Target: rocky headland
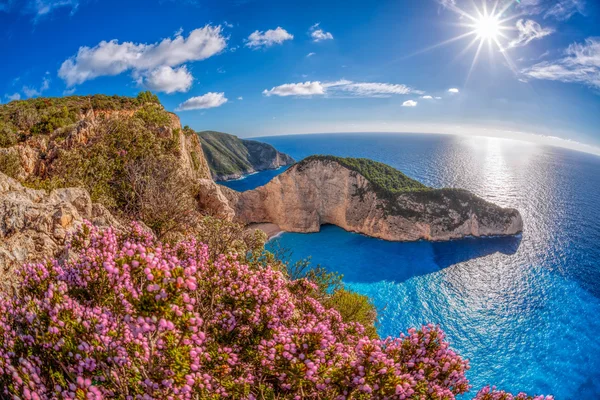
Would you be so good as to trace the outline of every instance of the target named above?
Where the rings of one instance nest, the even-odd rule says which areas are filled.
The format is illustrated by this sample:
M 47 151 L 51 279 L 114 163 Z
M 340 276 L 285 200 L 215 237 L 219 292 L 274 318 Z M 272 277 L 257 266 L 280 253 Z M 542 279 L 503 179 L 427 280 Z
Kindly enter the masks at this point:
M 197 132 L 197 134 L 201 141 L 204 154 L 211 172 L 212 178 L 217 181 L 223 181 L 241 178 L 242 176 L 256 172 L 292 165 L 295 161 L 292 157 L 277 150 L 269 144 L 252 140 L 241 139 L 236 136 L 224 133 L 211 131 Z
M 518 210 L 500 207 L 484 200 L 468 191 L 459 189 L 433 189 L 409 178 L 400 172 L 384 164 L 362 159 L 348 159 L 326 156 L 317 156 L 308 158 L 293 166 L 266 185 L 250 191 L 240 193 L 224 188 L 225 194 L 238 219 L 246 224 L 263 223 L 272 223 L 289 232 L 318 232 L 323 224 L 334 224 L 346 230 L 392 241 L 412 241 L 421 239 L 435 241 L 451 240 L 469 236 L 475 237 L 518 234 L 523 228 L 523 222 Z
M 264 230 L 270 237 L 280 230 L 292 232 L 317 232 L 323 224 L 334 224 L 346 230 L 392 241 L 432 240 L 437 241 L 473 236 L 512 235 L 522 231 L 523 223 L 517 210 L 498 207 L 465 190 L 429 188 L 386 165 L 368 160 L 318 156 L 310 157 L 296 164 L 264 186 L 248 192 L 239 193 L 215 183 L 214 179 L 238 176 L 217 174 L 214 169 L 234 166 L 239 174 L 291 164 L 294 160 L 268 145 L 214 132 L 197 133 L 181 124 L 177 116 L 165 110 L 151 93 L 143 93 L 136 98 L 98 95 L 19 101 L 0 106 L 0 266 L 10 268 L 16 264 L 55 256 L 64 245 L 66 237 L 86 219 L 103 226 L 122 226 L 131 220 L 141 221 L 161 237 L 177 233 L 190 234 L 204 214 Z

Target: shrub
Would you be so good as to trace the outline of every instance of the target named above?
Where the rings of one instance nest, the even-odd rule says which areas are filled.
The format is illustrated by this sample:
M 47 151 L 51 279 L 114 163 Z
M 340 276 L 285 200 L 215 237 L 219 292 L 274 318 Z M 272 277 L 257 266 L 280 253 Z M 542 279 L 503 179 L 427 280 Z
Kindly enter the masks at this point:
M 158 96 L 149 91 L 141 91 L 137 96 L 137 100 L 142 104 L 151 103 L 160 104 L 160 102 Z
M 18 141 L 18 135 L 12 127 L 8 124 L 6 122 L 0 121 L 0 148 L 4 148 L 9 147 L 15 145 Z
M 208 246 L 209 258 L 212 261 L 217 260 L 221 254 L 226 255 L 231 254 L 235 254 L 237 258 L 256 267 L 266 265 L 262 262 L 266 259 L 273 262 L 276 262 L 274 258 L 264 253 L 264 245 L 267 239 L 266 234 L 260 230 L 247 230 L 245 226 L 241 224 L 212 216 L 204 216 L 199 222 L 194 230 L 194 234 L 197 239 Z
M 135 113 L 135 117 L 139 118 L 152 128 L 167 126 L 171 121 L 168 113 L 164 111 L 161 107 L 151 103 L 152 104 L 147 104 L 142 107 Z
M 192 186 L 187 178 L 178 166 L 178 161 L 173 157 L 164 157 L 160 159 L 146 158 L 131 162 L 126 165 L 126 177 L 127 185 L 130 189 L 131 198 L 126 205 L 125 211 L 129 214 L 141 219 L 162 239 L 175 232 L 190 231 L 198 224 L 200 217 L 197 208 Z
M 545 396 L 541 395 L 535 396 L 530 396 L 524 393 L 520 393 L 515 396 L 507 392 L 502 391 L 498 390 L 494 387 L 487 386 L 481 389 L 477 394 L 474 400 L 553 400 L 553 396 Z
M 10 151 L 0 152 L 0 172 L 5 174 L 15 179 L 19 173 L 21 169 L 20 157 L 17 153 Z
M 41 118 L 41 120 L 31 127 L 31 134 L 49 134 L 53 132 L 57 129 L 62 128 L 75 123 L 78 117 L 75 112 L 71 111 L 65 106 L 58 108 L 49 108 Z
M 61 264 L 56 260 L 41 264 L 27 264 L 21 270 L 22 283 L 18 292 L 0 300 L 0 384 L 6 396 L 28 399 L 121 398 L 202 399 L 234 398 L 409 399 L 452 399 L 470 388 L 464 374 L 469 365 L 450 349 L 441 330 L 433 325 L 411 330 L 397 338 L 368 339 L 361 324 L 345 324 L 338 312 L 325 307 L 310 295 L 316 288 L 306 280 L 290 281 L 280 272 L 269 267 L 254 268 L 223 256 L 209 262 L 208 248 L 195 239 L 189 239 L 173 246 L 163 245 L 137 227 L 123 234 L 86 225 L 72 240 L 71 250 L 79 256 Z

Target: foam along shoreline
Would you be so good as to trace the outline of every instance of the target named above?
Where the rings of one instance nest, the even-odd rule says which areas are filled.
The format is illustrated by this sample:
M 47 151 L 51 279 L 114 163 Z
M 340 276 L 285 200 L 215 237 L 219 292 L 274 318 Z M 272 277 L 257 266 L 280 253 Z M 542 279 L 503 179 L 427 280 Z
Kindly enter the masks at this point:
M 271 223 L 256 223 L 248 225 L 247 230 L 249 231 L 262 230 L 267 236 L 269 241 L 283 233 L 283 230 L 277 224 Z

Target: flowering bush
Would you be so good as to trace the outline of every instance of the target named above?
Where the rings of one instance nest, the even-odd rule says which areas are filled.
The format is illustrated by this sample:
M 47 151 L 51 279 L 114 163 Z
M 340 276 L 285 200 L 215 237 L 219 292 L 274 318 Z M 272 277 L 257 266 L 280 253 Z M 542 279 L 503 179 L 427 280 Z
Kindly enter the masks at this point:
M 71 241 L 72 259 L 62 263 L 56 260 L 43 264 L 28 264 L 21 269 L 22 285 L 17 293 L 0 299 L 0 384 L 6 397 L 17 399 L 215 399 L 219 398 L 260 399 L 266 398 L 365 399 L 379 398 L 412 399 L 451 399 L 469 389 L 465 374 L 469 364 L 450 349 L 441 330 L 432 325 L 410 330 L 398 338 L 370 339 L 361 324 L 344 322 L 337 311 L 326 308 L 311 296 L 316 287 L 306 280 L 288 280 L 281 272 L 269 267 L 257 268 L 243 264 L 232 255 L 211 260 L 207 246 L 193 238 L 171 246 L 161 243 L 135 225 L 130 232 L 120 234 L 86 225 Z
M 496 388 L 488 386 L 481 389 L 477 394 L 474 400 L 553 400 L 553 396 L 545 396 L 541 395 L 537 396 L 530 396 L 524 393 L 520 393 L 516 396 L 504 391 L 496 390 Z

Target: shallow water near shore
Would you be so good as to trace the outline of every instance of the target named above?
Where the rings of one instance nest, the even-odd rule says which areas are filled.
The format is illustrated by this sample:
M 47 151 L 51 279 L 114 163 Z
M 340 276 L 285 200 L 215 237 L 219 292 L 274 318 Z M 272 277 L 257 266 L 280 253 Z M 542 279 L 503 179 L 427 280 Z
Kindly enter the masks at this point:
M 372 298 L 379 311 L 379 332 L 382 336 L 396 335 L 410 327 L 432 322 L 444 328 L 453 347 L 472 364 L 468 376 L 475 390 L 464 398 L 472 398 L 476 389 L 492 383 L 505 390 L 555 394 L 556 399 L 599 399 L 600 392 L 600 287 L 600 157 L 566 150 L 507 140 L 440 135 L 385 134 L 338 134 L 334 135 L 302 135 L 260 138 L 299 160 L 311 154 L 326 154 L 371 158 L 391 165 L 432 187 L 465 187 L 491 202 L 520 209 L 526 228 L 521 237 L 505 238 L 466 239 L 442 243 L 392 243 L 346 232 L 334 226 L 324 226 L 319 234 L 283 234 L 267 244 L 270 249 L 287 248 L 293 252 L 292 259 L 312 257 L 312 262 L 342 273 L 349 287 Z M 283 170 L 254 174 L 241 190 L 248 190 L 265 183 Z

